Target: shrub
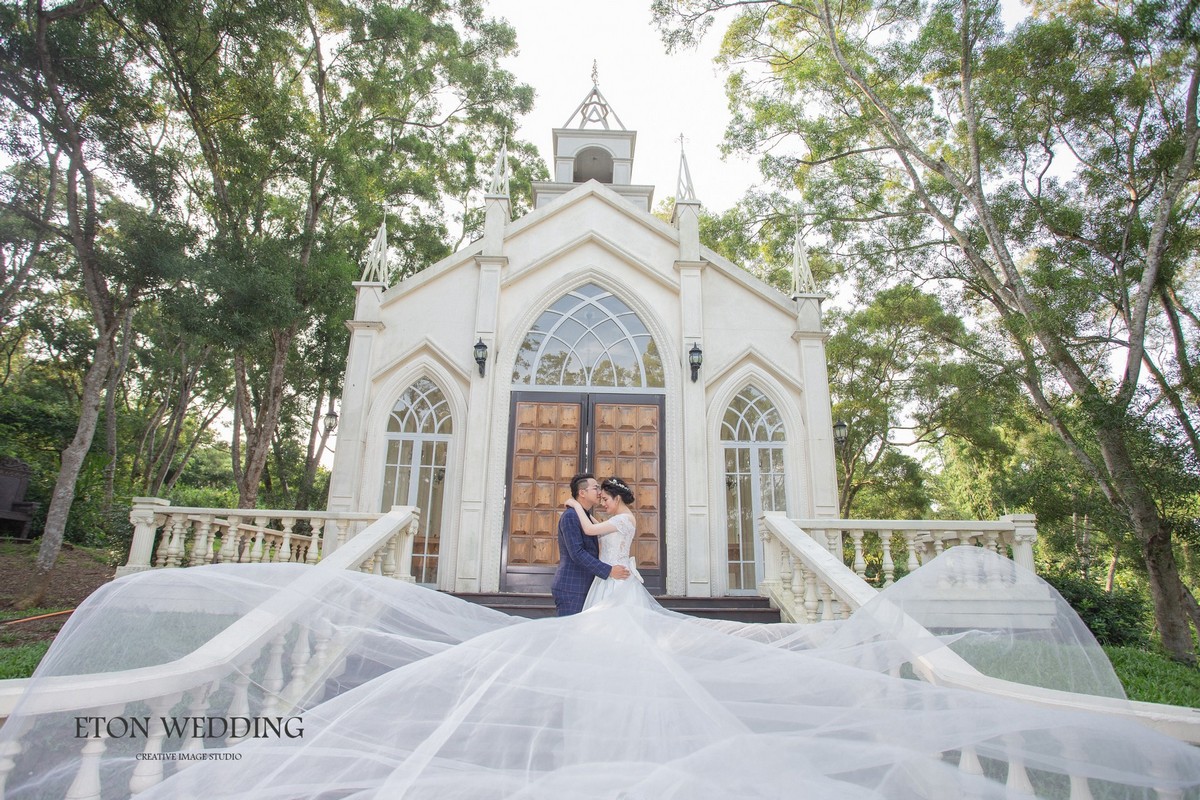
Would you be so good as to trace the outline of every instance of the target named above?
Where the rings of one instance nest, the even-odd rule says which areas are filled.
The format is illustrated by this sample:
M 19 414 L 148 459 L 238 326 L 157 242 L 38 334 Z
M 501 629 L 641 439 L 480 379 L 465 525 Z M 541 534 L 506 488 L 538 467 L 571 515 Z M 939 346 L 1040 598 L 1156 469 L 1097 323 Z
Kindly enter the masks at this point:
M 1146 648 L 1150 642 L 1151 619 L 1149 603 L 1140 593 L 1117 587 L 1109 594 L 1100 585 L 1072 574 L 1059 572 L 1046 574 L 1042 576 L 1061 594 L 1079 615 L 1100 644 L 1121 647 Z

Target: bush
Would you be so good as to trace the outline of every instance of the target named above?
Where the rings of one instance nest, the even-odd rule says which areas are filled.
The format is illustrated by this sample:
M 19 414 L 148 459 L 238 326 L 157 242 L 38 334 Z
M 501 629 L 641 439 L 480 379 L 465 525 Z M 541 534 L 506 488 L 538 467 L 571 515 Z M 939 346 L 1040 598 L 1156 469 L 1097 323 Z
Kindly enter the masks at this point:
M 1140 594 L 1127 589 L 1115 588 L 1110 594 L 1097 584 L 1074 575 L 1060 572 L 1046 574 L 1042 576 L 1061 594 L 1079 615 L 1101 645 L 1120 647 L 1144 648 L 1150 645 L 1151 611 L 1148 601 Z

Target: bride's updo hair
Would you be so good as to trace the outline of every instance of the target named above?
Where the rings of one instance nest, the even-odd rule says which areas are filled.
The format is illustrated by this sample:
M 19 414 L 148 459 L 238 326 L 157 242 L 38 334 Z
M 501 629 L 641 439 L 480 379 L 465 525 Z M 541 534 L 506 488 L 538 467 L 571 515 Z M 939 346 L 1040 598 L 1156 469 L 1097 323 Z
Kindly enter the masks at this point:
M 612 477 L 603 481 L 601 485 L 601 490 L 607 493 L 611 496 L 620 498 L 627 505 L 632 505 L 634 502 L 634 495 L 625 482 L 619 478 Z

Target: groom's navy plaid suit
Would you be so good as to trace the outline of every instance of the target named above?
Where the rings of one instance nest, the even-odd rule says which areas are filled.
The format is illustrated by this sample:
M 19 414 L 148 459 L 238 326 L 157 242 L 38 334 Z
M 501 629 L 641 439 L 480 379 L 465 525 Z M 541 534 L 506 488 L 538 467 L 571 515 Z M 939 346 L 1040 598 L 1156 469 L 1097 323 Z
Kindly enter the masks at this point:
M 552 586 L 552 591 L 558 616 L 567 616 L 581 612 L 594 577 L 608 578 L 613 567 L 597 559 L 599 548 L 597 538 L 583 534 L 576 512 L 569 507 L 560 517 L 558 527 L 559 563 Z

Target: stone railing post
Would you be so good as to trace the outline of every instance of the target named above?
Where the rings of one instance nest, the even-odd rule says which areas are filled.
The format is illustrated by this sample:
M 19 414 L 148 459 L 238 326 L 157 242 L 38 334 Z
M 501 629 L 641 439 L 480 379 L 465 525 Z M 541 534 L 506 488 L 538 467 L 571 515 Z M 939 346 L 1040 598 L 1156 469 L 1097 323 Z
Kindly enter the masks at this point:
M 126 565 L 116 568 L 116 578 L 122 576 L 151 569 L 151 557 L 153 550 L 157 528 L 155 521 L 156 514 L 170 506 L 170 501 L 162 498 L 152 497 L 133 497 L 129 520 L 135 526 L 128 559 Z
M 1029 514 L 1017 514 L 1013 515 L 1005 515 L 1000 519 L 1013 523 L 1013 560 L 1020 566 L 1032 572 L 1036 572 L 1033 554 L 1033 543 L 1037 540 L 1036 521 L 1036 516 Z

